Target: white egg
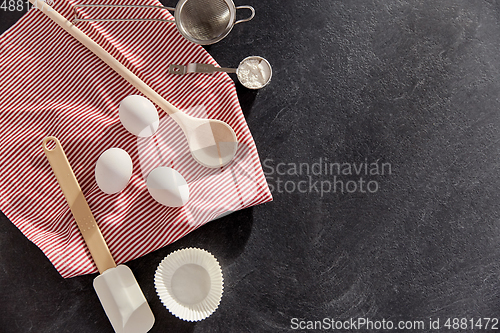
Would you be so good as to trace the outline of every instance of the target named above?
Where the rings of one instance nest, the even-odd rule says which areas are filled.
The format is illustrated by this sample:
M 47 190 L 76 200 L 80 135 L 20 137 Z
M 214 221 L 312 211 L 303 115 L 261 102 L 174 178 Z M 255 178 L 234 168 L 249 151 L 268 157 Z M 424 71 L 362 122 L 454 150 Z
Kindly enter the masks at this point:
M 153 103 L 143 96 L 135 95 L 130 95 L 121 101 L 119 107 L 119 118 L 122 124 L 128 131 L 137 136 L 142 137 L 148 137 L 152 135 L 157 131 L 159 124 L 159 118 L 157 110 Z
M 159 203 L 170 207 L 180 207 L 187 203 L 189 199 L 189 188 L 187 183 L 183 176 L 180 173 L 173 169 L 168 167 L 158 167 L 150 172 L 146 180 L 148 190 L 151 196 Z
M 129 155 L 125 150 L 118 148 L 110 148 L 101 154 L 101 155 L 96 163 L 95 172 L 95 178 L 99 187 L 104 193 L 111 194 L 117 193 L 123 190 L 127 185 L 131 177 L 133 168 L 132 160 Z

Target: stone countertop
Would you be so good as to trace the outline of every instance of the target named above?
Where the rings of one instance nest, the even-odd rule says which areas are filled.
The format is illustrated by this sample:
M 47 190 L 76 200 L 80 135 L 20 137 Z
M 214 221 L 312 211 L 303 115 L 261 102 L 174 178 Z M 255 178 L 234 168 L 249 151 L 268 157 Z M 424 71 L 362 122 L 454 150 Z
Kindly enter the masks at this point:
M 437 319 L 442 331 L 471 330 L 471 319 L 500 318 L 500 178 L 500 4 L 494 1 L 463 0 L 371 1 L 236 1 L 236 5 L 252 5 L 257 12 L 253 21 L 236 25 L 224 40 L 206 48 L 222 67 L 235 67 L 245 56 L 258 55 L 268 59 L 274 69 L 271 83 L 260 91 L 251 91 L 237 84 L 239 98 L 275 198 L 273 202 L 237 212 L 208 224 L 167 247 L 127 263 L 136 276 L 157 320 L 151 332 L 288 332 L 321 322 L 324 329 L 333 321 L 370 320 L 373 326 L 406 324 L 423 333 L 437 327 Z M 0 332 L 113 332 L 91 284 L 96 274 L 63 280 L 40 250 L 25 238 L 4 215 L 0 216 Z M 153 278 L 158 263 L 173 250 L 194 246 L 210 251 L 220 262 L 224 276 L 224 293 L 218 310 L 207 319 L 197 323 L 183 322 L 169 313 L 156 296 Z M 0 10 L 0 25 L 3 32 L 24 13 Z M 345 322 L 344 332 L 362 329 Z M 165 0 L 164 5 L 175 5 L 175 1 Z

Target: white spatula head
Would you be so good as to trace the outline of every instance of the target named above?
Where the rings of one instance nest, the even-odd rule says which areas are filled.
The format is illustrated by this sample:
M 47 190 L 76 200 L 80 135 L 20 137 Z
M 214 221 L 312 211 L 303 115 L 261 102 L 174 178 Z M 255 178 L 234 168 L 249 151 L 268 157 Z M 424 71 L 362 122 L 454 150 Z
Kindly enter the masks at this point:
M 119 265 L 115 268 L 109 269 L 94 279 L 94 288 L 111 323 L 116 333 L 144 333 L 149 331 L 152 327 L 154 323 L 154 317 L 150 308 L 131 270 L 126 265 Z

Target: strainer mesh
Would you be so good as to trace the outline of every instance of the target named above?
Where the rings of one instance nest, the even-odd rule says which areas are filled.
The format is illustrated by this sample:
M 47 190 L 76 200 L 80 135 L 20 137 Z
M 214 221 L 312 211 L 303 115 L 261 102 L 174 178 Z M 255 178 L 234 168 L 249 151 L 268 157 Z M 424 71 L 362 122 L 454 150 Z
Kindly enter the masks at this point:
M 181 23 L 184 31 L 195 39 L 208 41 L 216 38 L 225 33 L 227 28 L 230 23 L 230 10 L 225 0 L 188 0 L 181 9 L 179 23 Z

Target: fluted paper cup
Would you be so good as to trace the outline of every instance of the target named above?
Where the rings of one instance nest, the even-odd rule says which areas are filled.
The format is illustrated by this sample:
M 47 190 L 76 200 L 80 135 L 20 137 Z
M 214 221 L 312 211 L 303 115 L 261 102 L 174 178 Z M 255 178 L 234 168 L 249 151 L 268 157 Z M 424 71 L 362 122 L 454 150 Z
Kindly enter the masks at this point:
M 162 260 L 157 269 L 155 275 L 155 288 L 160 299 L 167 309 L 174 315 L 183 320 L 190 321 L 199 321 L 204 319 L 211 315 L 218 307 L 223 291 L 223 278 L 221 269 L 219 264 L 215 257 L 207 251 L 195 248 L 188 248 L 186 249 L 178 250 L 170 254 Z

